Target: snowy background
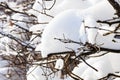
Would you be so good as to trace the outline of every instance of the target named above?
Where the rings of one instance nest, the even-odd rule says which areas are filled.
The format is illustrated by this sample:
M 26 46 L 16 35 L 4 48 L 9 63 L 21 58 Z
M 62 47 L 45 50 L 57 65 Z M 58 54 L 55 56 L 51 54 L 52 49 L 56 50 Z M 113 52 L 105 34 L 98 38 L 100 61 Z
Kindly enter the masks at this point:
M 120 0 L 0 0 L 0 80 L 120 80 L 120 49 L 120 12 L 119 8 Z

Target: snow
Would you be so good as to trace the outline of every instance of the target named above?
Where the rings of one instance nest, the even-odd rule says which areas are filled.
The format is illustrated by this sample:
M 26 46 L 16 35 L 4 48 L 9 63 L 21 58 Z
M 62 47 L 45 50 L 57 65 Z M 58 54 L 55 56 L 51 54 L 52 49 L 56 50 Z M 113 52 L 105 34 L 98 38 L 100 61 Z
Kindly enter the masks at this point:
M 120 54 L 110 52 L 109 55 L 109 61 L 112 63 L 110 63 L 112 66 L 113 71 L 116 72 L 120 71 L 120 62 L 119 64 L 120 58 Z
M 0 2 L 5 2 L 7 0 L 0 0 Z
M 113 14 L 115 13 L 114 9 L 112 7 L 108 2 L 109 1 L 103 0 L 105 1 L 102 1 L 96 5 L 93 6 L 81 12 L 80 10 L 79 14 L 85 14 L 83 16 L 89 15 L 93 16 L 95 20 L 104 20 L 111 19 L 116 16 Z M 119 45 L 120 47 L 120 43 L 116 43 L 111 40 L 115 39 L 114 36 L 115 34 L 114 33 L 106 36 L 101 35 L 101 33 L 104 33 L 100 31 L 104 31 L 102 30 L 98 30 L 98 33 L 95 40 L 96 40 L 96 44 L 99 45 L 101 45 L 101 48 L 102 47 L 112 49 L 119 50 L 120 49 Z M 103 26 L 100 25 L 98 26 L 95 27 L 97 27 L 102 26 L 99 28 L 104 28 L 102 29 L 106 28 L 108 30 L 114 30 L 115 27 L 111 26 L 111 27 L 108 25 L 101 25 Z M 90 40 L 93 35 L 88 33 L 88 38 L 89 36 Z M 91 39 L 92 42 L 90 43 L 94 43 L 93 40 L 94 42 L 94 37 L 92 41 Z M 108 13 L 103 13 L 103 12 L 107 12 Z M 95 21 L 94 20 L 94 24 L 95 26 Z M 97 31 L 95 30 L 94 30 L 95 32 Z M 118 42 L 120 41 L 118 40 L 117 40 Z M 102 45 L 100 44 L 104 44 Z M 90 30 L 89 31 L 90 33 Z M 105 34 L 105 31 L 104 32 Z M 95 35 L 94 36 L 95 38 Z
M 81 24 L 80 21 L 81 23 L 81 18 L 73 11 L 69 10 L 64 12 L 63 12 L 55 17 L 45 28 L 45 30 L 43 32 L 41 42 L 42 42 L 41 45 L 41 49 L 40 48 L 39 51 L 41 50 L 42 53 L 42 57 L 43 55 L 44 57 L 48 55 L 46 54 L 52 53 L 65 51 L 69 51 L 71 50 L 67 48 L 69 48 L 74 49 L 72 50 L 78 49 L 76 48 L 80 46 L 77 44 L 71 43 L 65 44 L 59 41 L 54 39 L 55 38 L 65 39 L 63 38 L 65 37 L 67 39 L 76 40 L 74 41 L 79 41 L 79 28 Z
M 0 68 L 6 67 L 9 66 L 10 62 L 11 61 L 4 60 L 0 60 Z
M 12 40 L 7 37 L 3 37 L 1 38 L 0 39 L 0 43 L 7 44 L 9 44 L 11 41 Z
M 21 79 L 24 79 L 21 77 L 21 75 L 19 76 L 18 74 L 16 74 L 17 68 L 16 68 L 15 67 L 13 68 L 13 67 L 4 67 L 4 68 L 0 68 L 0 80 L 21 80 Z M 21 77 L 21 78 L 20 77 Z
M 115 34 L 113 33 L 112 33 L 108 35 L 104 36 L 102 35 L 108 32 L 108 31 L 101 30 L 97 31 L 99 32 L 99 35 L 97 37 L 96 43 L 100 45 L 100 44 L 104 44 L 100 46 L 102 47 L 116 50 L 120 50 L 120 43 L 118 43 L 120 40 L 120 39 L 116 39 L 114 38 Z M 101 28 L 109 30 L 114 30 L 116 28 L 114 27 L 104 26 Z M 116 40 L 118 42 L 113 42 L 113 40 Z
M 61 69 L 59 70 L 63 69 L 64 65 L 64 60 L 62 59 L 57 59 L 55 66 L 56 69 Z
M 71 49 L 76 50 L 77 46 L 74 44 L 64 44 L 59 41 L 53 39 L 56 38 L 64 38 L 63 36 L 64 34 L 65 38 L 70 39 L 77 41 L 81 40 L 80 39 L 84 39 L 81 41 L 85 42 L 85 38 L 87 40 L 84 35 L 85 35 L 85 32 L 82 33 L 82 31 L 80 32 L 81 37 L 79 39 L 79 36 L 78 32 L 79 28 L 83 28 L 79 26 L 83 26 L 84 23 L 81 22 L 85 19 L 85 22 L 86 26 L 94 27 L 98 27 L 96 21 L 96 20 L 100 19 L 101 20 L 109 19 L 113 17 L 114 16 L 114 12 L 115 12 L 111 5 L 107 2 L 109 1 L 102 1 L 98 3 L 98 4 L 86 9 L 82 11 L 76 10 L 72 10 L 64 11 L 57 16 L 48 24 L 43 33 L 41 41 L 42 42 L 41 45 L 41 49 L 40 48 L 39 51 L 41 50 L 42 53 L 42 56 L 47 56 L 47 54 L 52 53 L 64 51 L 68 51 L 68 49 L 64 47 L 67 47 Z M 87 32 L 87 34 L 89 42 L 94 44 L 95 42 L 95 39 L 97 34 L 97 30 L 95 29 L 88 29 Z M 103 11 L 104 13 L 105 11 L 109 12 L 106 14 L 105 12 L 103 15 Z M 102 37 L 98 37 L 97 40 L 99 40 L 99 38 L 103 38 Z M 107 48 L 109 48 L 109 44 L 108 43 Z M 89 15 L 93 16 L 91 17 L 89 17 Z M 47 45 L 51 45 L 50 47 Z M 102 40 L 105 41 L 107 40 Z M 97 42 L 99 41 L 96 41 L 96 43 Z M 119 45 L 118 43 L 117 46 Z M 88 17 L 86 17 L 87 15 Z M 62 47 L 59 47 L 60 46 Z
M 32 35 L 30 39 L 30 44 L 35 45 L 39 44 L 41 41 L 41 37 L 40 37 L 36 35 Z
M 120 78 L 116 78 L 113 80 L 120 80 Z
M 89 58 L 91 59 L 86 60 L 89 64 L 98 70 L 98 72 L 97 72 L 91 68 L 87 66 L 84 62 L 79 64 L 78 67 L 74 68 L 73 73 L 75 73 L 75 74 L 80 76 L 82 78 L 86 80 L 96 80 L 107 75 L 109 73 L 113 72 L 113 71 L 112 67 L 110 63 L 111 63 L 109 60 L 109 54 L 106 54 L 106 55 L 99 57 L 93 58 Z M 101 53 L 103 53 L 102 51 Z
M 33 26 L 29 28 L 29 32 L 30 31 L 34 33 L 41 33 L 41 32 L 44 28 L 45 27 L 40 24 L 35 24 L 37 25 L 33 25 Z
M 31 67 L 27 73 L 27 80 L 40 80 L 38 79 L 44 80 L 45 78 L 45 76 L 41 74 L 43 74 L 43 71 L 40 66 L 34 66 L 32 67 Z
M 97 4 L 95 4 L 95 5 L 88 8 L 82 11 L 82 13 L 80 10 L 79 14 L 84 14 L 84 16 L 87 15 L 95 16 L 93 17 L 97 20 L 105 20 L 110 19 L 117 16 L 114 15 L 115 11 L 108 1 L 106 0 L 104 0 L 102 1 Z M 103 12 L 107 12 L 108 13 L 103 13 Z M 103 10 L 103 8 L 104 8 L 104 9 Z
M 87 26 L 91 28 L 88 28 L 86 29 L 88 41 L 90 43 L 95 44 L 95 42 L 96 36 L 98 32 L 97 33 L 98 30 L 94 28 L 91 27 L 97 27 L 98 27 L 96 20 L 95 21 L 94 17 L 90 16 L 86 16 L 88 17 L 85 17 L 84 22 L 85 20 L 85 26 Z
M 38 17 L 38 22 L 43 23 L 41 22 L 45 23 L 43 22 L 49 22 L 52 18 L 43 14 L 39 14 Z M 42 26 L 44 26 L 43 24 Z
M 64 11 L 55 17 L 47 26 L 44 31 L 42 35 L 41 43 L 41 47 L 39 49 L 37 46 L 37 51 L 41 51 L 42 52 L 42 56 L 46 56 L 50 53 L 52 53 L 64 51 L 69 51 L 67 50 L 71 49 L 76 50 L 77 48 L 78 47 L 74 44 L 67 44 L 61 43 L 61 42 L 54 39 L 55 38 L 64 38 L 65 35 L 65 38 L 70 39 L 77 41 L 79 41 L 81 40 L 84 44 L 87 40 L 88 37 L 88 42 L 92 43 L 93 44 L 98 43 L 96 44 L 100 45 L 98 42 L 104 41 L 104 43 L 112 42 L 110 41 L 105 40 L 101 40 L 102 38 L 104 36 L 99 36 L 98 32 L 97 32 L 98 30 L 93 28 L 89 29 L 87 29 L 87 34 L 85 33 L 85 29 L 81 29 L 84 24 L 82 21 L 85 20 L 85 26 L 94 27 L 98 27 L 97 23 L 96 22 L 98 19 L 103 20 L 111 18 L 114 16 L 114 12 L 115 12 L 111 5 L 107 2 L 109 1 L 102 1 L 95 5 L 94 6 L 82 11 L 76 10 L 72 10 Z M 112 44 L 105 44 L 106 48 L 110 48 L 113 46 L 108 46 Z M 102 13 L 106 11 L 110 12 L 106 14 L 104 14 Z M 116 46 L 120 45 L 118 44 L 112 43 Z M 80 38 L 78 33 L 78 32 L 80 33 Z M 78 31 L 79 29 L 80 27 L 80 32 Z M 108 37 L 106 38 L 112 38 L 110 37 L 112 36 Z M 51 45 L 50 47 L 47 45 Z M 96 37 L 96 35 L 97 36 L 97 40 Z M 117 47 L 113 48 L 116 49 L 116 48 Z M 87 39 L 86 37 L 87 35 Z M 100 37 L 101 39 L 99 39 Z M 67 49 L 68 47 L 69 49 Z M 104 6 L 101 6 L 102 5 Z M 90 15 L 92 16 L 89 16 Z M 74 28 L 75 27 L 77 28 Z M 98 34 L 98 37 L 97 35 Z M 60 46 L 62 47 L 59 47 Z M 119 50 L 119 47 L 118 48 Z
M 82 23 L 79 31 L 81 40 L 83 43 L 88 42 L 94 44 L 95 44 L 95 39 L 98 32 L 97 33 L 98 30 L 94 28 L 91 27 L 98 27 L 96 20 L 91 16 L 86 16 L 83 21 Z M 87 26 L 91 28 L 86 28 Z
M 79 34 L 81 38 L 80 37 L 80 41 L 84 44 L 88 41 L 87 34 L 85 26 L 85 23 L 83 21 L 82 23 L 79 30 Z
M 41 41 L 41 37 L 39 36 L 42 32 L 44 28 L 45 27 L 40 24 L 36 24 L 38 25 L 32 25 L 34 26 L 30 27 L 29 31 L 33 32 L 32 33 L 32 36 L 30 38 L 30 44 L 35 45 L 35 46 L 38 45 Z
M 94 6 L 96 4 L 101 2 L 102 1 L 104 0 L 89 0 L 92 5 Z
M 36 16 L 40 15 L 38 14 L 41 14 L 33 9 L 31 9 L 27 11 L 28 14 L 32 14 Z
M 23 14 L 17 13 L 13 15 L 12 15 L 11 19 L 19 20 L 22 21 L 24 17 L 23 18 Z M 19 18 L 18 19 L 18 17 L 19 17 Z
M 44 2 L 41 0 L 36 0 L 33 6 L 33 9 L 38 11 L 42 11 L 42 9 L 43 9 L 41 4 Z
M 86 80 L 96 80 L 105 76 L 110 73 L 119 72 L 120 70 L 120 66 L 119 68 L 120 65 L 118 61 L 120 60 L 119 56 L 120 56 L 119 54 L 110 52 L 110 53 L 107 54 L 103 56 L 99 57 L 91 58 L 87 60 L 86 59 L 87 63 L 88 63 L 92 66 L 98 70 L 98 72 L 97 72 L 91 68 L 87 66 L 84 62 L 79 64 L 79 65 L 74 68 L 73 73 L 77 75 Z M 101 52 L 99 53 L 103 53 L 105 52 Z
M 43 57 L 47 57 L 47 55 L 51 53 L 55 53 L 65 51 L 77 50 L 80 46 L 80 45 L 72 43 L 66 43 L 66 44 L 54 39 L 54 38 L 65 39 L 69 39 L 80 42 L 80 41 L 85 44 L 87 42 L 98 45 L 102 45 L 100 47 L 117 50 L 120 50 L 120 39 L 117 39 L 113 36 L 117 35 L 114 33 L 104 36 L 102 35 L 110 31 L 101 30 L 93 28 L 94 27 L 110 30 L 114 30 L 116 25 L 110 26 L 109 25 L 97 24 L 96 20 L 104 20 L 111 19 L 115 16 L 116 18 L 115 11 L 108 1 L 109 0 L 57 0 L 57 2 L 54 7 L 50 10 L 46 10 L 46 12 L 50 15 L 55 16 L 56 17 L 52 19 L 51 17 L 47 16 L 36 11 L 34 10 L 37 10 L 41 12 L 44 12 L 43 8 L 50 8 L 50 7 L 53 3 L 53 1 L 50 1 L 36 0 L 31 10 L 30 9 L 27 13 L 33 14 L 38 18 L 38 22 L 40 23 L 49 22 L 49 24 L 45 24 L 27 25 L 26 23 L 13 21 L 14 22 L 24 28 L 32 32 L 33 34 L 30 38 L 29 42 L 33 45 L 37 46 L 35 50 L 37 51 L 41 51 Z M 109 73 L 116 72 L 120 71 L 120 67 L 119 60 L 120 62 L 119 54 L 113 53 L 109 53 L 105 55 L 100 57 L 92 58 L 88 59 L 87 62 L 98 70 L 98 72 L 97 72 L 88 66 L 83 62 L 74 68 L 73 73 L 81 77 L 85 80 L 96 80 L 107 75 Z M 7 33 L 9 33 L 15 36 L 16 37 L 21 39 L 21 35 L 17 35 L 17 32 L 19 32 L 18 28 L 15 26 L 11 26 L 10 23 L 10 18 L 15 19 L 22 21 L 22 20 L 27 21 L 33 21 L 27 16 L 22 15 L 18 13 L 16 14 L 15 14 L 10 17 L 7 16 L 7 22 L 8 23 L 3 26 L 4 27 L 3 31 Z M 44 80 L 45 78 L 43 70 L 40 66 L 34 65 L 28 70 L 27 75 L 27 80 Z M 8 45 L 11 41 L 10 39 L 6 37 L 2 37 L 1 39 L 0 37 L 0 43 L 1 55 L 3 54 L 8 55 L 12 54 L 13 55 L 17 55 L 17 52 L 13 51 L 11 51 Z M 0 63 L 0 73 L 7 73 L 9 63 L 5 60 L 1 60 Z M 60 70 L 63 69 L 64 63 L 63 59 L 59 59 L 58 58 L 55 64 L 55 68 Z M 44 29 L 42 36 L 42 40 L 41 37 L 36 37 L 35 33 L 39 33 Z M 11 3 L 8 5 L 12 8 L 17 7 L 16 3 Z M 53 77 L 50 79 L 55 80 L 61 80 L 56 74 L 54 78 Z M 0 80 L 4 80 L 3 76 L 0 74 L 0 78 L 2 76 Z M 68 78 L 64 80 L 72 80 L 72 79 L 68 77 Z M 85 28 L 85 26 L 92 27 L 90 28 Z M 120 79 L 117 78 L 113 80 L 120 80 Z M 1 0 L 0 2 L 5 1 L 7 0 Z M 113 42 L 114 39 L 117 42 Z M 22 9 L 21 7 L 20 12 Z M 4 51 L 3 49 L 4 46 Z
M 44 69 L 47 70 L 44 68 L 37 65 L 33 65 L 29 70 L 27 73 L 27 80 L 46 80 L 46 75 L 45 77 Z M 53 75 L 55 74 L 51 75 L 52 76 L 47 79 L 49 80 L 63 80 L 61 79 L 60 79 L 58 75 Z
M 91 7 L 91 4 L 89 0 L 83 0 L 85 1 L 81 0 L 64 0 L 62 3 L 57 6 L 57 10 L 59 11 L 63 11 L 69 9 L 84 9 L 89 7 L 90 5 Z M 63 8 L 63 6 L 64 6 L 64 7 Z

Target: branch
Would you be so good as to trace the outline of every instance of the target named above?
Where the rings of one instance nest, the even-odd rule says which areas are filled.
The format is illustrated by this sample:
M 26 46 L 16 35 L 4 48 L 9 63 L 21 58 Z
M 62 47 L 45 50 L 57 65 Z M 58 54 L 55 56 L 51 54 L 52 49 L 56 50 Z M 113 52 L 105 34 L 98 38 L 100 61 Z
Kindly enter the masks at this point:
M 9 38 L 16 41 L 17 42 L 23 46 L 27 47 L 28 48 L 32 48 L 34 50 L 36 48 L 23 41 L 18 38 L 14 37 L 13 35 L 4 33 L 5 32 L 0 31 L 0 34 Z
M 33 9 L 33 10 L 37 12 L 45 15 L 49 17 L 53 18 L 55 17 L 44 12 L 40 12 L 40 11 Z
M 32 14 L 27 14 L 29 13 L 17 11 L 9 7 L 10 6 L 6 3 L 1 2 L 0 5 L 0 6 L 6 8 L 4 9 L 8 9 L 12 12 L 23 14 L 29 16 L 35 17 L 38 18 Z
M 53 39 L 58 40 L 64 43 L 75 43 L 81 45 L 83 45 L 83 43 L 81 42 L 74 41 L 70 39 L 63 39 L 55 38 Z
M 114 0 L 108 0 L 109 2 L 116 11 L 116 16 L 117 14 L 119 18 L 120 16 L 120 5 Z
M 109 73 L 108 75 L 102 78 L 98 79 L 99 80 L 108 80 L 108 78 L 113 77 L 119 77 L 120 79 L 120 75 L 112 74 L 114 73 Z
M 29 21 L 19 20 L 11 19 L 12 21 L 21 22 L 22 22 L 30 24 L 48 24 L 48 22 L 42 22 L 42 23 L 35 21 Z
M 56 2 L 56 0 L 54 0 L 54 2 L 50 8 L 47 9 L 45 8 L 46 10 L 51 10 L 54 6 Z M 47 2 L 48 0 L 46 0 Z M 49 0 L 50 1 L 50 0 Z
M 108 20 L 104 21 L 99 20 L 96 22 L 101 23 L 102 23 L 110 25 L 116 24 L 120 23 L 120 20 L 111 22 L 107 21 Z

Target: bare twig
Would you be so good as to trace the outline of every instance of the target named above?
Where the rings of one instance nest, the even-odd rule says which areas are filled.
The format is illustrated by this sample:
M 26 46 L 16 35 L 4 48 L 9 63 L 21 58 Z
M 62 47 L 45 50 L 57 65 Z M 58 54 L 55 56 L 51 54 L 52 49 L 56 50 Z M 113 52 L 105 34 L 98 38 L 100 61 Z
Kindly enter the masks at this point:
M 16 41 L 17 42 L 23 46 L 27 47 L 28 48 L 32 48 L 34 51 L 35 48 L 27 43 L 23 41 L 18 38 L 14 37 L 13 35 L 4 33 L 5 32 L 0 31 L 0 34 L 9 38 Z
M 109 73 L 108 75 L 102 78 L 98 79 L 99 80 L 107 80 L 111 77 L 116 77 L 120 78 L 120 75 L 112 74 L 114 73 Z
M 13 12 L 23 14 L 28 16 L 37 17 L 32 14 L 29 14 L 25 12 L 23 12 L 17 11 L 9 7 L 7 3 L 1 3 L 0 6 L 5 7 L 3 8 L 8 9 Z
M 119 18 L 120 16 L 120 5 L 114 0 L 108 0 L 109 2 L 116 11 L 116 13 L 118 16 Z

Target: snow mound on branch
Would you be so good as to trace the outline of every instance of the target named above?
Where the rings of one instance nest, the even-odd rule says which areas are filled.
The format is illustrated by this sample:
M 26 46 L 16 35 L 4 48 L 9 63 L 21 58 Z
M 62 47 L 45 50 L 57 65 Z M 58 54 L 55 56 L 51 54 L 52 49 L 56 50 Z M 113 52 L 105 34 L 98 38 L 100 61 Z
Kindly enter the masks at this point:
M 99 20 L 105 20 L 112 19 L 112 18 L 117 16 L 113 14 L 116 12 L 115 11 L 108 1 L 106 0 L 104 0 L 99 3 L 89 8 L 82 11 L 82 13 L 80 10 L 79 14 L 85 14 L 82 16 L 89 15 L 93 16 L 96 21 Z M 120 49 L 120 42 L 119 44 L 120 40 L 120 39 L 115 38 L 116 33 L 115 35 L 115 33 L 108 34 L 110 35 L 103 36 L 102 34 L 107 32 L 109 31 L 101 30 L 98 29 L 98 34 L 96 36 L 96 40 L 95 38 L 92 42 L 95 40 L 95 42 L 97 45 L 101 45 L 101 47 L 107 48 L 111 49 L 118 50 Z M 97 27 L 108 30 L 112 30 L 113 31 L 117 25 L 110 26 L 108 25 L 104 25 L 104 23 L 101 27 L 101 25 L 95 27 Z M 88 38 L 93 39 L 91 38 L 93 35 L 90 37 L 90 35 L 88 36 L 87 34 Z M 88 33 L 88 35 L 90 33 L 91 34 L 90 30 Z M 103 13 L 103 12 L 107 12 L 108 13 Z M 117 42 L 112 41 L 114 40 Z
M 79 39 L 78 29 L 82 27 L 84 23 L 81 22 L 84 20 L 85 20 L 85 22 L 86 26 L 93 27 L 99 27 L 96 22 L 97 20 L 101 20 L 112 19 L 110 18 L 115 17 L 114 12 L 115 14 L 115 11 L 109 3 L 108 1 L 102 1 L 96 5 L 93 6 L 82 11 L 80 10 L 70 10 L 62 12 L 62 13 L 54 18 L 48 25 L 45 29 L 43 33 L 42 38 L 41 48 L 38 48 L 37 46 L 37 50 L 41 51 L 43 56 L 47 56 L 50 53 L 52 53 L 64 51 L 69 51 L 71 49 L 76 50 L 78 46 L 74 44 L 65 44 L 59 41 L 54 39 L 54 38 L 58 38 L 63 39 L 65 35 L 65 38 L 70 39 L 77 41 L 80 41 L 80 39 L 83 39 L 83 41 L 87 40 L 87 39 L 84 39 L 87 35 L 88 42 L 95 44 L 93 43 L 98 43 L 96 44 L 101 45 L 97 42 L 100 40 L 104 42 L 106 45 L 106 48 L 117 49 L 117 48 L 115 47 L 119 45 L 112 42 L 110 42 L 111 44 L 106 44 L 108 42 L 106 42 L 107 40 L 102 40 L 102 38 L 104 39 L 104 36 L 99 36 L 99 33 L 96 40 L 95 39 L 97 34 L 97 30 L 95 29 L 87 29 L 87 34 L 86 36 L 84 32 L 80 31 L 81 35 Z M 94 18 L 90 17 L 85 18 L 85 16 L 88 16 L 89 15 L 94 16 L 92 17 Z M 108 14 L 104 13 L 103 15 L 103 12 L 107 12 L 105 11 L 109 12 L 109 14 L 107 13 Z M 114 47 L 110 46 L 108 46 L 114 44 Z M 101 47 L 105 47 L 104 45 Z M 108 37 L 109 38 L 112 36 Z M 50 48 L 49 46 L 50 44 Z
M 79 46 L 78 44 L 70 43 L 65 44 L 65 43 L 59 41 L 54 39 L 55 38 L 64 39 L 64 37 L 67 39 L 76 40 L 74 41 L 79 41 L 79 28 L 81 24 L 82 19 L 76 14 L 78 13 L 73 12 L 76 10 L 70 10 L 63 12 L 59 15 L 54 18 L 48 25 L 45 29 L 42 35 L 41 44 L 41 49 L 38 50 L 41 50 L 42 54 L 43 57 L 44 55 L 44 57 L 48 55 L 50 53 L 52 53 L 64 51 L 70 51 L 71 49 L 76 50 Z

